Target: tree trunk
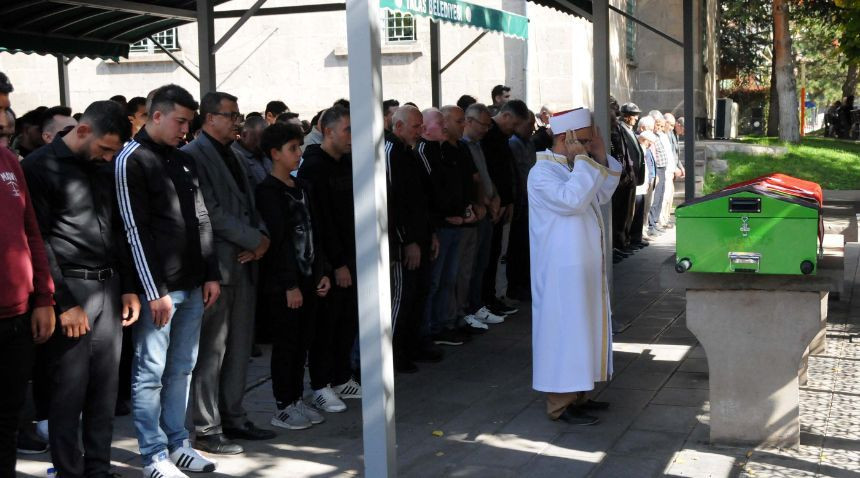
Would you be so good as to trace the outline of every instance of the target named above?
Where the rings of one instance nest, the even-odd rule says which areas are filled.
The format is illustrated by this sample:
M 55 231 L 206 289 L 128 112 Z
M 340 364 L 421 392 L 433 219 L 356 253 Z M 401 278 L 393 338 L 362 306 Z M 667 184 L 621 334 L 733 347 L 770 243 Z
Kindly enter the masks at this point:
M 775 63 L 772 56 L 772 63 L 770 83 L 769 104 L 766 136 L 778 136 L 779 132 L 779 105 L 776 84 L 776 76 Z
M 860 81 L 860 69 L 857 62 L 849 64 L 846 78 L 842 86 L 842 96 L 845 97 L 854 95 L 858 84 Z
M 776 85 L 779 107 L 779 140 L 796 143 L 800 141 L 798 110 L 798 96 L 795 77 L 791 38 L 789 28 L 789 0 L 773 0 L 773 15 L 774 27 L 773 31 L 774 45 L 774 56 L 773 61 L 776 79 Z

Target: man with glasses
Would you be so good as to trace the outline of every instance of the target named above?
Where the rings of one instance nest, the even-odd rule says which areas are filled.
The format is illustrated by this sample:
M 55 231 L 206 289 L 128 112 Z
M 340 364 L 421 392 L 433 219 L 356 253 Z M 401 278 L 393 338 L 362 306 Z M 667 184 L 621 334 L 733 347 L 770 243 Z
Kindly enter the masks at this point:
M 258 428 L 249 420 L 242 405 L 248 361 L 250 357 L 253 339 L 257 268 L 256 262 L 264 255 L 270 244 L 265 228 L 256 210 L 254 195 L 244 162 L 237 158 L 230 146 L 237 136 L 240 116 L 236 97 L 222 92 L 206 93 L 201 102 L 200 114 L 203 125 L 200 136 L 181 149 L 194 158 L 199 172 L 200 185 L 212 225 L 215 241 L 215 248 L 222 285 L 220 300 L 204 314 L 198 359 L 192 378 L 192 414 L 196 435 L 195 448 L 215 454 L 236 454 L 244 451 L 241 446 L 230 439 L 264 440 L 276 436 L 272 431 Z

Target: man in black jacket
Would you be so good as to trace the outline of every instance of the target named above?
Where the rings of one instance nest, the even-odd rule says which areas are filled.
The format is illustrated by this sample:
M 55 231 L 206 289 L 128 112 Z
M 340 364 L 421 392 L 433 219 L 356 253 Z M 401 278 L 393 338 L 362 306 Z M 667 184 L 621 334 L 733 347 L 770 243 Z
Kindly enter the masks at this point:
M 619 132 L 622 138 L 625 151 L 628 157 L 632 161 L 633 171 L 636 180 L 633 188 L 634 192 L 634 200 L 633 209 L 629 224 L 625 223 L 625 231 L 631 247 L 640 249 L 647 246 L 648 242 L 642 239 L 642 226 L 646 212 L 645 201 L 645 194 L 636 194 L 636 186 L 642 186 L 645 182 L 645 153 L 633 129 L 638 121 L 641 111 L 635 103 L 624 103 L 620 109 Z
M 489 261 L 484 273 L 482 297 L 484 304 L 495 314 L 503 315 L 516 313 L 518 309 L 507 306 L 496 297 L 496 279 L 499 260 L 502 253 L 502 241 L 504 226 L 511 221 L 516 197 L 515 164 L 514 156 L 509 146 L 509 139 L 524 121 L 528 121 L 530 111 L 522 100 L 511 100 L 504 104 L 492 119 L 490 128 L 481 142 L 489 173 L 496 188 L 500 201 L 499 210 L 494 215 L 493 220 L 494 224 Z
M 242 446 L 229 439 L 261 440 L 274 438 L 274 432 L 259 428 L 249 419 L 242 403 L 246 385 L 247 368 L 253 341 L 257 270 L 257 260 L 263 257 L 270 243 L 256 208 L 254 193 L 243 161 L 235 155 L 230 146 L 237 134 L 240 115 L 236 96 L 221 92 L 209 92 L 203 98 L 199 109 L 203 124 L 201 132 L 196 139 L 180 149 L 194 158 L 203 195 L 215 238 L 215 249 L 221 280 L 221 294 L 217 303 L 204 313 L 198 357 L 192 379 L 191 409 L 195 431 L 195 448 L 215 454 L 234 454 L 243 452 Z
M 194 159 L 176 148 L 184 140 L 198 104 L 187 91 L 176 85 L 166 85 L 151 92 L 147 124 L 117 155 L 115 173 L 120 211 L 140 283 L 142 307 L 140 320 L 135 324 L 132 395 L 133 417 L 146 476 L 184 476 L 176 467 L 190 471 L 214 471 L 215 463 L 204 458 L 191 448 L 185 423 L 191 373 L 196 362 L 203 310 L 214 304 L 220 294 L 220 278 L 211 225 L 199 184 Z
M 121 329 L 137 320 L 140 309 L 133 267 L 118 215 L 112 169 L 109 163 L 130 135 L 130 125 L 121 106 L 111 101 L 99 101 L 90 105 L 75 128 L 30 154 L 22 163 L 45 245 L 56 289 L 55 298 L 60 325 L 47 346 L 48 373 L 50 382 L 49 433 L 53 464 L 64 477 L 107 476 L 109 472 L 113 417 L 117 390 Z M 84 453 L 79 449 L 78 434 L 82 430 Z
M 297 176 L 308 181 L 315 192 L 320 208 L 322 222 L 326 233 L 322 240 L 324 252 L 334 271 L 334 284 L 329 299 L 317 315 L 320 330 L 326 331 L 317 335 L 312 346 L 312 352 L 327 358 L 328 362 L 320 365 L 321 374 L 329 377 L 327 386 L 314 391 L 314 406 L 326 412 L 342 412 L 347 409 L 341 398 L 361 398 L 361 386 L 352 378 L 353 370 L 351 359 L 352 350 L 357 338 L 358 322 L 357 292 L 353 279 L 356 269 L 356 255 L 351 153 L 351 132 L 349 110 L 337 104 L 325 111 L 319 120 L 323 135 L 323 143 L 308 145 L 305 149 Z

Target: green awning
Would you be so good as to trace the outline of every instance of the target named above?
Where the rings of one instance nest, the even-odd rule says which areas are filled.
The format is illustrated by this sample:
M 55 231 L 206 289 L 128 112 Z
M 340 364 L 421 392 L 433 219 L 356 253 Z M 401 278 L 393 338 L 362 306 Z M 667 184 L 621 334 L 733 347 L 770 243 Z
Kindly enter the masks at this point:
M 380 7 L 393 11 L 409 13 L 452 24 L 474 27 L 479 29 L 501 33 L 505 35 L 522 39 L 528 39 L 528 19 L 523 16 L 504 11 L 473 4 L 458 0 L 380 0 Z

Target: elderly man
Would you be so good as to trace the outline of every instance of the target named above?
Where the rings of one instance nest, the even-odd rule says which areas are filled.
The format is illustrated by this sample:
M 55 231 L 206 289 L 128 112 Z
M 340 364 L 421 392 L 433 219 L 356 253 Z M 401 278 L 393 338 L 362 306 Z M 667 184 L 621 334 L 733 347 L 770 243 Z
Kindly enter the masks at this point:
M 653 110 L 648 113 L 655 119 L 655 127 L 654 132 L 658 138 L 656 145 L 658 152 L 662 150 L 665 156 L 666 165 L 665 174 L 665 185 L 661 208 L 658 223 L 664 229 L 668 227 L 674 198 L 674 181 L 677 169 L 677 157 L 668 134 L 671 129 L 663 115 L 657 110 Z
M 252 190 L 264 180 L 272 170 L 272 160 L 265 155 L 260 146 L 260 139 L 263 131 L 267 125 L 266 120 L 261 116 L 255 116 L 247 119 L 242 126 L 239 139 L 233 142 L 231 147 L 235 155 L 242 160 L 245 166 Z
M 600 205 L 609 202 L 618 183 L 622 168 L 620 163 L 606 153 L 606 148 L 598 130 L 591 128 L 591 115 L 587 109 L 580 108 L 551 117 L 552 129 L 556 134 L 552 149 L 537 154 L 537 162 L 529 174 L 528 183 L 531 253 L 533 344 L 533 389 L 547 393 L 547 414 L 551 420 L 560 419 L 574 425 L 591 425 L 600 421 L 586 411 L 607 408 L 609 404 L 586 399 L 587 392 L 594 389 L 595 383 L 608 380 L 612 373 L 612 355 L 609 292 L 605 271 L 608 255 L 603 245 L 608 226 L 603 224 Z
M 632 184 L 633 202 L 630 214 L 624 224 L 625 230 L 625 235 L 630 247 L 640 249 L 648 245 L 642 238 L 642 220 L 644 216 L 643 205 L 647 188 L 641 188 L 645 182 L 645 155 L 633 129 L 639 119 L 641 111 L 635 103 L 625 103 L 620 107 L 619 132 L 624 145 L 624 149 L 631 163 L 633 173 L 636 181 Z M 634 226 L 638 219 L 638 228 Z

